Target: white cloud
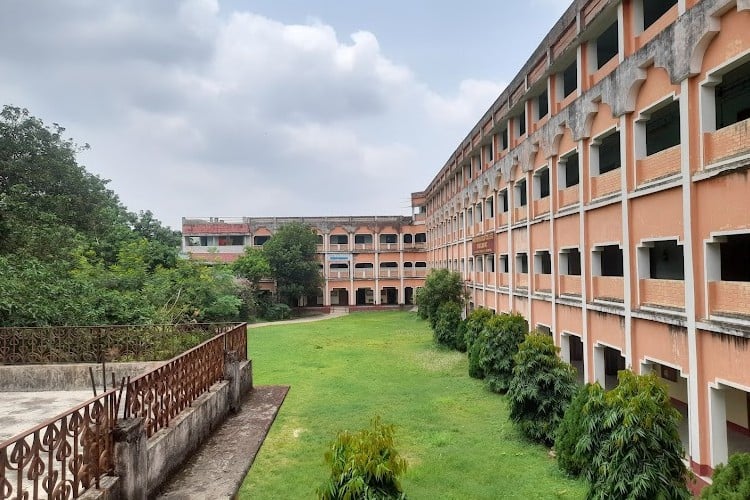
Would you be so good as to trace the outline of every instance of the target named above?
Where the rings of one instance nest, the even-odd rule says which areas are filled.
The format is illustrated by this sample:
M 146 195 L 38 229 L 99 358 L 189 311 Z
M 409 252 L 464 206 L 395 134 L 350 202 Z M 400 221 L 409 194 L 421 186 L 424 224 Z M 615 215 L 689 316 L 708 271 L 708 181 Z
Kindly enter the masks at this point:
M 402 212 L 410 191 L 422 190 L 456 145 L 502 90 L 501 83 L 465 79 L 452 97 L 439 94 L 419 79 L 410 68 L 392 61 L 383 51 L 374 32 L 358 31 L 341 40 L 332 26 L 313 20 L 305 24 L 285 24 L 250 12 L 238 11 L 222 16 L 216 0 L 171 2 L 71 0 L 51 5 L 40 0 L 18 3 L 0 5 L 0 44 L 19 48 L 19 52 L 0 54 L 0 94 L 47 120 L 63 123 L 79 140 L 91 143 L 93 149 L 82 158 L 89 169 L 113 180 L 112 186 L 132 210 L 151 209 L 168 223 L 178 225 L 180 216 L 375 214 Z

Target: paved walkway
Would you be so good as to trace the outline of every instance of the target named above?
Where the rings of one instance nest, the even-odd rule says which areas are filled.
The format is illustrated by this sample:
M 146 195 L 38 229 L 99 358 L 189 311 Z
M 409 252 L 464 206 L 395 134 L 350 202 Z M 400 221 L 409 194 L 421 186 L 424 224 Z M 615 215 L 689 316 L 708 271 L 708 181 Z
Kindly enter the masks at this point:
M 93 397 L 93 393 L 90 389 L 86 391 L 55 391 L 33 392 L 0 392 L 0 442 L 6 440 L 34 427 L 39 424 Z
M 349 314 L 348 309 L 341 310 L 335 310 L 328 314 L 312 316 L 289 320 L 270 322 L 264 322 L 248 324 L 248 328 L 257 328 L 267 326 L 290 324 L 311 322 L 331 319 Z
M 191 499 L 229 499 L 235 496 L 254 460 L 289 390 L 289 386 L 260 386 L 254 388 L 238 413 L 230 416 L 219 426 L 202 446 L 183 466 L 180 472 L 163 486 L 157 498 L 174 500 Z

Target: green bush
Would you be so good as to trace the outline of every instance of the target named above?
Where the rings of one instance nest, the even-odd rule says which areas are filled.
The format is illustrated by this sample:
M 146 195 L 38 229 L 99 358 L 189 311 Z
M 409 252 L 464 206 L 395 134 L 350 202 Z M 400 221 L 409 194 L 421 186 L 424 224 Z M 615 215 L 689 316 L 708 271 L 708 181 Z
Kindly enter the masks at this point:
M 736 453 L 730 457 L 728 463 L 719 465 L 715 470 L 712 478 L 713 483 L 702 491 L 701 498 L 711 500 L 742 500 L 750 498 L 750 453 Z
M 528 439 L 548 445 L 553 444 L 555 432 L 576 390 L 575 371 L 570 365 L 562 361 L 558 355 L 559 348 L 555 346 L 551 336 L 537 332 L 531 332 L 519 346 L 518 351 L 514 358 L 515 364 L 511 381 L 507 392 L 511 419 L 518 424 L 521 431 Z
M 440 305 L 435 316 L 435 323 L 433 329 L 433 333 L 435 340 L 439 345 L 460 350 L 460 346 L 463 345 L 463 335 L 461 315 L 461 307 L 457 304 L 453 302 L 447 302 Z
M 593 430 L 580 445 L 584 456 L 593 456 L 590 467 L 585 471 L 590 484 L 588 498 L 595 499 L 627 498 L 648 500 L 657 498 L 690 499 L 690 494 L 686 486 L 688 472 L 682 460 L 684 453 L 678 432 L 680 414 L 671 404 L 666 387 L 655 375 L 636 375 L 625 369 L 618 374 L 619 386 L 604 395 L 604 405 L 592 399 L 584 407 L 588 428 Z
M 287 305 L 283 303 L 275 303 L 271 304 L 265 309 L 263 317 L 269 321 L 276 321 L 290 319 L 291 317 L 291 308 Z
M 432 269 L 426 277 L 424 286 L 417 291 L 416 298 L 416 303 L 418 306 L 418 314 L 421 318 L 430 320 L 430 324 L 434 328 L 435 322 L 437 318 L 437 312 L 440 305 L 449 302 L 454 302 L 462 306 L 465 301 L 466 295 L 461 275 L 457 272 L 444 269 Z
M 477 308 L 470 313 L 464 323 L 464 335 L 466 347 L 466 351 L 468 355 L 468 365 L 469 375 L 473 378 L 484 379 L 484 374 L 479 366 L 480 344 L 477 342 L 488 320 L 495 315 L 489 309 Z
M 578 443 L 585 439 L 588 431 L 586 424 L 584 409 L 592 394 L 597 390 L 602 391 L 599 385 L 587 384 L 579 388 L 567 408 L 555 434 L 555 449 L 559 468 L 568 474 L 575 477 L 580 476 L 590 465 L 592 458 L 587 456 L 578 449 Z
M 501 314 L 492 317 L 486 322 L 485 327 L 475 345 L 479 344 L 477 356 L 479 369 L 484 373 L 487 386 L 491 391 L 501 393 L 506 392 L 513 376 L 514 356 L 518 350 L 518 346 L 523 340 L 528 331 L 528 324 L 521 314 Z
M 331 468 L 331 476 L 317 491 L 319 498 L 324 500 L 343 499 L 405 499 L 398 477 L 406 471 L 407 464 L 394 447 L 394 425 L 384 425 L 378 416 L 371 421 L 369 428 L 353 433 L 347 431 L 339 432 L 329 451 L 325 455 L 326 462 Z

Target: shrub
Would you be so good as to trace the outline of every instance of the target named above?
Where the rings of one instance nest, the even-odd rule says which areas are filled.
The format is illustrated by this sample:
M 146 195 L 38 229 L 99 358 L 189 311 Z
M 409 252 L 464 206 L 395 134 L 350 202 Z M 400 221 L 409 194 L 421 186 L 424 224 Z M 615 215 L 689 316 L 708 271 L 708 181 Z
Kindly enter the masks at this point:
M 459 334 L 464 335 L 461 326 L 461 309 L 459 305 L 453 302 L 447 302 L 440 305 L 435 316 L 435 322 L 433 330 L 433 334 L 435 339 L 438 344 L 451 348 L 458 348 Z
M 514 361 L 513 376 L 508 389 L 508 399 L 511 419 L 518 424 L 521 431 L 528 439 L 548 445 L 553 444 L 555 432 L 576 390 L 575 375 L 574 369 L 558 357 L 559 348 L 555 346 L 551 336 L 532 331 L 519 346 Z
M 715 470 L 712 478 L 713 484 L 704 489 L 700 498 L 711 500 L 741 500 L 750 498 L 750 453 L 736 453 L 730 457 L 728 463 L 719 465 Z
M 506 392 L 513 374 L 514 361 L 513 356 L 518 352 L 518 346 L 523 340 L 528 331 L 528 325 L 525 319 L 519 314 L 500 314 L 493 317 L 487 321 L 481 335 L 476 343 L 480 344 L 478 355 L 478 363 L 480 370 L 484 373 L 487 386 L 491 391 L 502 393 Z
M 479 308 L 472 311 L 464 322 L 464 335 L 466 347 L 466 351 L 468 355 L 468 365 L 469 375 L 474 378 L 483 379 L 485 375 L 479 365 L 479 360 L 481 349 L 481 343 L 477 342 L 487 322 L 494 314 L 489 309 Z
M 594 452 L 591 465 L 586 474 L 590 484 L 588 499 L 628 498 L 645 500 L 654 498 L 687 499 L 691 497 L 685 484 L 689 474 L 682 460 L 684 453 L 678 432 L 678 426 L 681 415 L 672 407 L 666 387 L 654 374 L 640 376 L 624 370 L 619 373 L 619 386 L 604 395 L 604 406 L 601 410 L 589 413 L 586 418 L 591 418 L 594 431 L 582 448 L 585 453 Z
M 430 320 L 430 324 L 434 328 L 436 319 L 436 314 L 441 304 L 449 302 L 454 302 L 463 307 L 465 300 L 465 293 L 461 276 L 459 273 L 445 269 L 434 269 L 427 275 L 424 286 L 418 290 L 416 297 L 416 302 L 418 306 L 418 313 L 421 318 Z
M 271 304 L 265 309 L 264 314 L 264 318 L 269 321 L 276 321 L 289 319 L 291 316 L 291 308 L 287 305 L 283 303 L 274 303 L 276 304 Z
M 584 409 L 591 396 L 597 390 L 602 391 L 599 385 L 587 384 L 579 388 L 567 408 L 555 434 L 555 449 L 559 467 L 568 474 L 575 477 L 579 476 L 590 466 L 591 458 L 586 456 L 577 445 L 585 439 L 588 432 Z
M 393 446 L 394 426 L 383 424 L 378 416 L 370 422 L 370 427 L 353 433 L 347 431 L 339 432 L 329 451 L 325 455 L 326 462 L 331 468 L 331 476 L 317 491 L 319 499 L 382 499 L 405 498 L 398 477 L 406 471 L 407 463 Z

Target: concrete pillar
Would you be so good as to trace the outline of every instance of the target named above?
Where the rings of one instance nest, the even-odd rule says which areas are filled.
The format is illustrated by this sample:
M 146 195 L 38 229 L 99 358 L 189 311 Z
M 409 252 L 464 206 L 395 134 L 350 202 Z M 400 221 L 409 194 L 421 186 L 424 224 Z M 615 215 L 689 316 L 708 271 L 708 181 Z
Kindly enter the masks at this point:
M 148 469 L 147 438 L 143 418 L 119 419 L 114 430 L 115 452 L 115 474 L 119 479 L 122 485 L 121 490 L 122 498 L 129 500 L 143 500 L 147 499 L 148 483 Z
M 726 463 L 728 459 L 728 445 L 727 430 L 726 407 L 725 392 L 721 386 L 710 388 L 710 402 L 709 400 L 711 438 L 710 442 L 711 450 L 711 467 L 715 469 L 719 464 Z
M 224 377 L 229 383 L 229 404 L 230 410 L 234 413 L 239 412 L 241 401 L 241 379 L 239 358 L 236 351 L 225 351 Z
M 605 358 L 604 353 L 604 347 L 602 346 L 595 345 L 593 351 L 594 349 L 594 381 L 599 383 L 603 388 L 606 388 Z

